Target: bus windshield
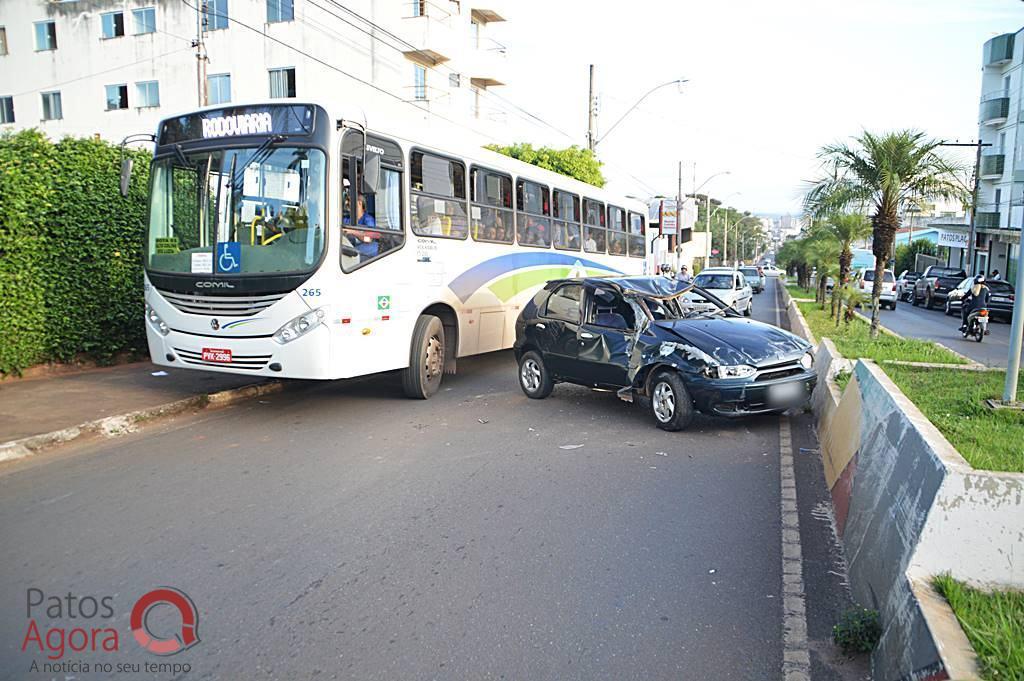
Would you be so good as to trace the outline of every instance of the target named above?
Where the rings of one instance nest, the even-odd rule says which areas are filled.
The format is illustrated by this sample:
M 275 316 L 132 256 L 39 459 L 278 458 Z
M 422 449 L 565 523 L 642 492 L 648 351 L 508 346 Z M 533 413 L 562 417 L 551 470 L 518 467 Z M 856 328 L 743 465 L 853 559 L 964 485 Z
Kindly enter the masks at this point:
M 177 154 L 154 161 L 151 176 L 151 199 L 146 244 L 146 263 L 149 270 L 168 273 L 253 275 L 257 274 L 309 272 L 319 261 L 325 245 L 325 156 L 318 149 L 274 146 L 269 142 L 253 147 Z

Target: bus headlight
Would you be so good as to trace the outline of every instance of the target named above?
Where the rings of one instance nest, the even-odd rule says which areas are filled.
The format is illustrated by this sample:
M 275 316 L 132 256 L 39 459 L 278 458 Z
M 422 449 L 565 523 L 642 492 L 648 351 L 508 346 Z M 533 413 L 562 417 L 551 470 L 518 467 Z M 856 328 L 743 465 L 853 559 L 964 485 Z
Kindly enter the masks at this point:
M 168 336 L 170 329 L 157 313 L 146 303 L 145 310 L 145 316 L 150 325 L 159 333 L 163 336 Z
M 304 335 L 324 322 L 326 314 L 323 308 L 318 308 L 293 319 L 276 331 L 273 335 L 273 339 L 280 344 L 286 344 Z

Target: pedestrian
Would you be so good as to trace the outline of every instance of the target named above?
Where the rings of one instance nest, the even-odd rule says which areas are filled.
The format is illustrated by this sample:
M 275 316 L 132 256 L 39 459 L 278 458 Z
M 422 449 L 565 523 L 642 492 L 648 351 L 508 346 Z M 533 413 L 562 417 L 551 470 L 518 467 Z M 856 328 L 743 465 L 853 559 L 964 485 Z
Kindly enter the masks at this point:
M 989 279 L 999 279 L 1000 277 L 1000 273 L 998 269 L 993 269 L 989 276 Z
M 691 276 L 686 265 L 681 265 L 678 273 L 676 278 L 678 282 L 685 283 L 689 283 L 693 280 Z

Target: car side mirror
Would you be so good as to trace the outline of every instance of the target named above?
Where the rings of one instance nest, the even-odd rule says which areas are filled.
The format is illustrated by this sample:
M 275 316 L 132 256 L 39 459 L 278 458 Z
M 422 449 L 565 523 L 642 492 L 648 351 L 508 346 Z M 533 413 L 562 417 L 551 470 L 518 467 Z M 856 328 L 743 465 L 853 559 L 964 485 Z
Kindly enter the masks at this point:
M 131 176 L 133 167 L 133 159 L 129 157 L 124 157 L 121 162 L 120 179 L 120 192 L 123 197 L 127 197 L 129 192 Z

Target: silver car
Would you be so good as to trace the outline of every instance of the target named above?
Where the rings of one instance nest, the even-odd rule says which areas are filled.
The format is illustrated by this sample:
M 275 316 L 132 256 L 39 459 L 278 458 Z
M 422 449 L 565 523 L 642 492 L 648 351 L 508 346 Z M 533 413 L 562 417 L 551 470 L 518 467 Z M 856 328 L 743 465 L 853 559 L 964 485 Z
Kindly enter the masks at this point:
M 738 312 L 751 317 L 752 311 L 753 289 L 738 269 L 717 267 L 704 269 L 695 277 L 694 284 L 704 289 Z

